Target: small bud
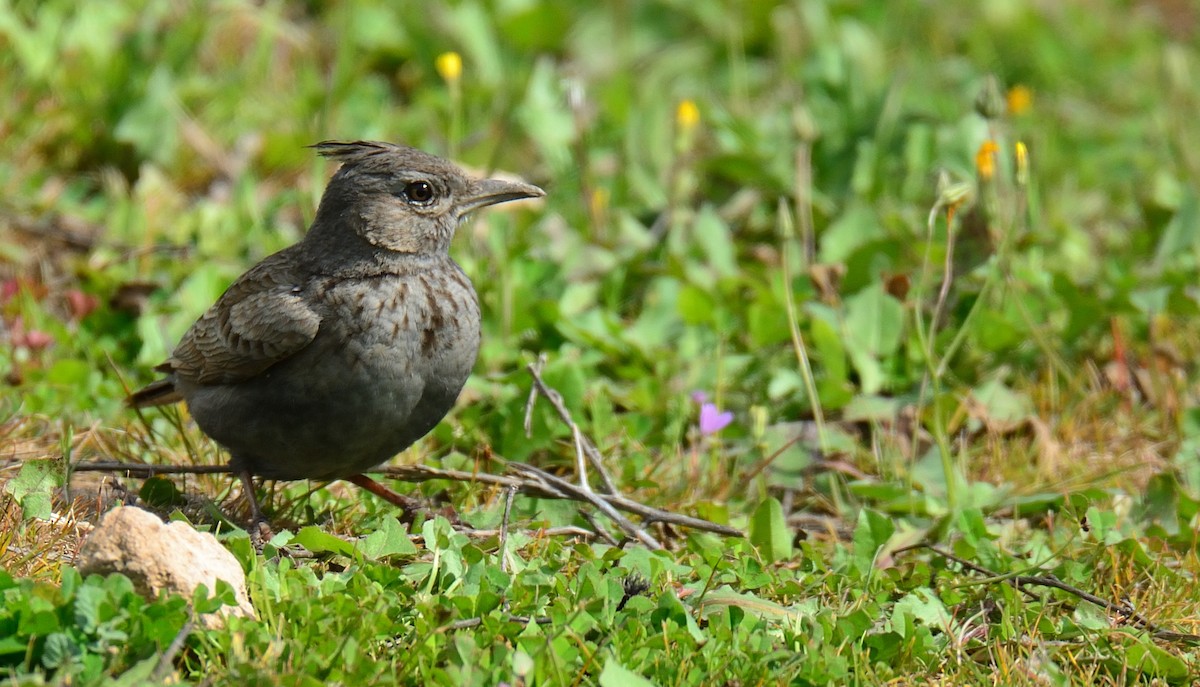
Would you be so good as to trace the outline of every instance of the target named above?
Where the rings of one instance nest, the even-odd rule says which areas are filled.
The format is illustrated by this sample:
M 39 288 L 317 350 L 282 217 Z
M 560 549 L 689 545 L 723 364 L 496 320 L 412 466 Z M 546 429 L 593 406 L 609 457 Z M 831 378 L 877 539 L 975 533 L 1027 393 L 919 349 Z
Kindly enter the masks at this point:
M 676 123 L 682 133 L 687 134 L 691 132 L 698 125 L 700 118 L 700 113 L 698 107 L 694 101 L 690 99 L 685 99 L 679 103 L 676 112 Z
M 92 312 L 98 307 L 99 301 L 95 296 L 85 293 L 77 289 L 72 289 L 67 291 L 65 295 L 71 315 L 74 320 L 81 320 Z
M 53 336 L 46 332 L 38 329 L 26 329 L 23 318 L 18 315 L 11 325 L 10 340 L 14 347 L 20 349 L 27 349 L 31 351 L 40 351 L 50 346 L 54 341 Z
M 23 337 L 14 337 L 14 344 L 20 347 L 26 347 L 31 350 L 36 351 L 42 350 L 54 343 L 54 337 L 45 331 L 35 329 L 24 333 Z
M 0 282 L 0 304 L 5 303 L 11 299 L 19 293 L 22 285 L 20 280 L 16 278 L 11 278 Z
M 999 151 L 998 145 L 992 140 L 988 139 L 981 144 L 976 154 L 975 159 L 976 167 L 980 177 L 984 181 L 989 181 L 995 176 L 996 162 L 996 156 Z
M 1007 109 L 1010 115 L 1017 116 L 1024 114 L 1031 109 L 1033 95 L 1031 89 L 1024 85 L 1019 84 L 1009 89 L 1006 96 L 1007 105 Z
M 796 231 L 790 205 L 782 196 L 778 201 L 777 206 L 777 227 L 778 235 L 785 241 L 789 241 L 795 238 Z
M 954 182 L 947 171 L 943 170 L 939 173 L 936 188 L 936 192 L 938 196 L 937 206 L 943 208 L 955 208 L 969 200 L 972 194 L 972 185 L 966 182 Z
M 598 187 L 593 190 L 590 199 L 590 209 L 593 216 L 601 216 L 608 208 L 610 200 L 610 195 L 607 188 Z
M 1029 166 L 1027 146 L 1021 141 L 1015 142 L 1016 172 L 1016 181 L 1018 185 L 1024 186 L 1028 183 L 1029 173 Z
M 816 122 L 808 108 L 802 105 L 793 108 L 792 118 L 792 122 L 796 132 L 801 140 L 810 143 L 816 140 L 820 134 Z
M 461 77 L 463 65 L 461 56 L 456 52 L 450 51 L 441 54 L 436 59 L 435 66 L 437 71 L 443 80 L 450 84 L 457 83 Z
M 989 75 L 975 101 L 975 108 L 978 113 L 985 118 L 991 120 L 1000 118 L 1004 113 L 1006 105 L 1005 100 L 1001 93 L 1000 83 L 994 75 Z
M 938 170 L 938 171 L 935 183 L 935 194 L 941 199 L 953 182 L 949 173 L 946 169 L 942 168 Z
M 1173 42 L 1163 49 L 1162 63 L 1171 90 L 1178 92 L 1194 88 L 1195 78 L 1193 71 L 1190 49 L 1185 44 Z
M 758 405 L 752 405 L 749 410 L 751 418 L 751 431 L 753 438 L 757 441 L 762 441 L 766 433 L 766 429 L 769 418 L 769 413 L 766 407 Z

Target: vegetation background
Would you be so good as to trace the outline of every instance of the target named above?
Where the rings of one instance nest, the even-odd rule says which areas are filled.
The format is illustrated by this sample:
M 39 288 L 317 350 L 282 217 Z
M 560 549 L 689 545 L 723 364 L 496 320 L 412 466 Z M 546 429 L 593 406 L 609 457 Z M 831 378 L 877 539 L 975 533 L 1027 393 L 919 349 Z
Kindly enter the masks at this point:
M 1197 349 L 1200 338 L 1200 59 L 1197 6 L 1184 0 L 941 3 L 753 0 L 330 2 L 0 0 L 0 460 L 0 670 L 10 684 L 764 684 L 1185 684 L 1197 675 L 1200 476 Z M 483 299 L 485 343 L 473 378 L 451 418 L 397 461 L 495 473 L 520 460 L 575 479 L 571 433 L 543 401 L 524 430 L 530 363 L 545 354 L 545 374 L 629 498 L 743 528 L 745 540 L 649 525 L 668 550 L 537 534 L 543 525 L 619 529 L 577 503 L 515 498 L 509 543 L 457 534 L 442 517 L 418 523 L 411 541 L 384 504 L 338 485 L 276 484 L 269 502 L 281 533 L 262 554 L 196 500 L 236 510 L 227 478 L 112 479 L 167 512 L 215 530 L 245 565 L 260 620 L 180 634 L 189 614 L 183 599 L 141 600 L 124 579 L 82 579 L 70 564 L 99 484 L 88 472 L 70 475 L 76 504 L 58 496 L 67 465 L 89 460 L 218 465 L 223 455 L 178 414 L 132 415 L 121 404 L 189 325 L 247 266 L 301 237 L 331 168 L 303 146 L 328 138 L 387 139 L 450 156 L 479 171 L 513 171 L 548 189 L 544 205 L 489 212 L 460 233 L 453 250 Z M 476 527 L 497 527 L 505 508 L 503 491 L 445 480 L 396 487 L 447 505 Z M 310 551 L 311 558 L 279 557 L 284 546 Z

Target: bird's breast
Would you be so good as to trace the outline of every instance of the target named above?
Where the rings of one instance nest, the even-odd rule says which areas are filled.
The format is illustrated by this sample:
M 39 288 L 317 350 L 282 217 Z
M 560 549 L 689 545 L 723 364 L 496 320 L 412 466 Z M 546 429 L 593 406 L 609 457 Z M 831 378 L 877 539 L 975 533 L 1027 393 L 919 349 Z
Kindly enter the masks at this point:
M 461 386 L 474 364 L 479 345 L 480 331 L 480 313 L 476 294 L 469 280 L 456 265 L 450 262 L 448 268 L 403 274 L 387 274 L 328 281 L 319 287 L 322 320 L 319 334 L 313 344 L 317 354 L 354 377 L 365 376 L 381 381 L 391 378 L 409 379 L 419 376 L 423 381 Z

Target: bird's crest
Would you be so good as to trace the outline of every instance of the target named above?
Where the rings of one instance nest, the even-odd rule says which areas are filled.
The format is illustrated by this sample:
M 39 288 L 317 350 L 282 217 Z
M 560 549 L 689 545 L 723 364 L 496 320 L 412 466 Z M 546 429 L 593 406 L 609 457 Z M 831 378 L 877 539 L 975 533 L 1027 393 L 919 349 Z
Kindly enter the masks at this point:
M 461 174 L 460 170 L 448 161 L 412 147 L 384 142 L 374 141 L 324 141 L 311 146 L 323 157 L 331 159 L 369 174 L 390 174 L 402 169 L 420 169 L 430 173 L 453 174 Z
M 316 149 L 319 155 L 344 163 L 355 163 L 362 162 L 374 156 L 398 152 L 404 148 L 390 143 L 371 141 L 341 141 L 327 140 L 308 147 Z

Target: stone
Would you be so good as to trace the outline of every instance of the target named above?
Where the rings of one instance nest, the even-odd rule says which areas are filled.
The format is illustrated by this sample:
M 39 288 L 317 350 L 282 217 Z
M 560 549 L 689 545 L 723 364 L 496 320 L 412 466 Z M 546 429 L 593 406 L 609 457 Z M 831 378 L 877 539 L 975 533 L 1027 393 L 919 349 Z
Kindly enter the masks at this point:
M 179 595 L 190 601 L 199 585 L 205 585 L 211 596 L 219 579 L 228 582 L 235 591 L 237 606 L 222 606 L 216 614 L 205 614 L 198 619 L 207 628 L 221 627 L 226 616 L 257 617 L 248 597 L 245 576 L 239 561 L 210 534 L 197 531 L 185 522 L 164 523 L 154 514 L 136 507 L 122 506 L 109 511 L 82 545 L 75 563 L 82 575 L 121 573 L 131 580 L 138 592 L 151 600 L 165 593 Z

